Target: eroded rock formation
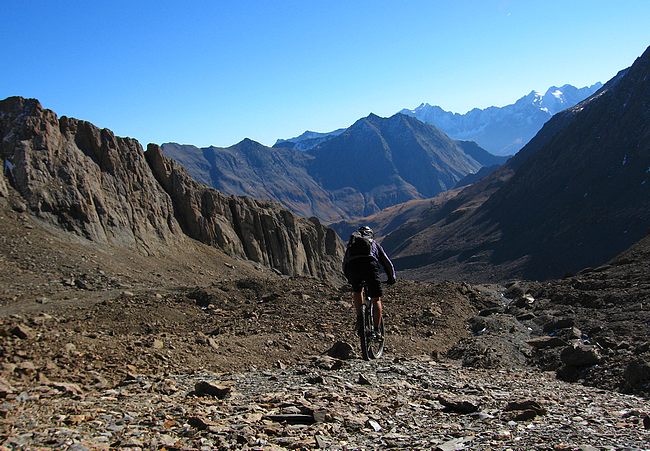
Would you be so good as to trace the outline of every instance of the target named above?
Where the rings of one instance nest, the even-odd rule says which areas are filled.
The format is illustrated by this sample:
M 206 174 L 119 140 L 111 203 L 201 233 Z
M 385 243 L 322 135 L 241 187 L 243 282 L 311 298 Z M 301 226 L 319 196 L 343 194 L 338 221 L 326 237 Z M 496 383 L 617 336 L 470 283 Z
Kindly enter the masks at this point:
M 98 128 L 88 122 L 66 117 L 57 118 L 55 113 L 42 107 L 37 100 L 12 97 L 0 102 L 0 157 L 3 170 L 0 179 L 0 196 L 7 197 L 11 185 L 25 202 L 25 208 L 43 220 L 96 242 L 136 248 L 144 254 L 156 253 L 163 246 L 182 242 L 184 235 L 221 249 L 231 255 L 255 261 L 290 275 L 305 275 L 323 277 L 336 277 L 343 249 L 335 233 L 321 225 L 317 220 L 299 218 L 275 204 L 238 197 L 227 196 L 199 184 L 161 155 L 158 146 L 152 146 L 146 157 L 140 144 L 134 139 L 116 137 L 110 130 Z
M 172 202 L 155 180 L 145 161 L 142 148 L 136 140 L 116 137 L 110 130 L 98 128 L 87 122 L 65 117 L 58 119 L 55 113 L 42 107 L 37 100 L 14 97 L 0 102 L 0 136 L 2 140 L 2 157 L 5 177 L 22 197 L 33 214 L 54 224 L 94 241 L 136 247 L 148 253 L 154 243 L 172 243 L 180 237 L 180 229 L 174 219 Z
M 187 235 L 205 243 L 218 246 L 230 254 L 246 258 L 280 270 L 283 274 L 303 274 L 323 277 L 338 271 L 343 251 L 342 244 L 332 229 L 326 228 L 315 218 L 308 219 L 300 218 L 272 202 L 259 201 L 244 197 L 228 196 L 195 182 L 180 164 L 163 156 L 159 145 L 149 144 L 146 154 L 146 158 L 156 178 L 172 199 L 178 221 Z

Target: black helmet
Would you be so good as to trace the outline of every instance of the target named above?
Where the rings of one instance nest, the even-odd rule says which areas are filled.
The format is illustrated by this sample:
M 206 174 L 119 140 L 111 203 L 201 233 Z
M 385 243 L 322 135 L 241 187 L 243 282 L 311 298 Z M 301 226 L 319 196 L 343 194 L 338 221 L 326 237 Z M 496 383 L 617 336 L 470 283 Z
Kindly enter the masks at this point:
M 374 237 L 374 233 L 372 229 L 370 227 L 366 226 L 360 226 L 357 231 L 363 236 Z

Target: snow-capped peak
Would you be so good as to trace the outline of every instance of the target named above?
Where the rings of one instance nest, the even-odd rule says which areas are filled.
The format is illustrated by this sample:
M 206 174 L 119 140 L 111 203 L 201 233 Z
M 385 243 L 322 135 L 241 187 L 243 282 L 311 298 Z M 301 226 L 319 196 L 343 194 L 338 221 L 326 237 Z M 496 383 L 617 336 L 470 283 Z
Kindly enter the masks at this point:
M 558 87 L 553 85 L 544 92 L 533 90 L 513 104 L 502 107 L 476 108 L 464 114 L 453 113 L 442 109 L 441 107 L 424 103 L 412 110 L 403 109 L 401 113 L 413 116 L 424 122 L 435 125 L 454 139 L 473 140 L 489 151 L 499 155 L 509 155 L 514 153 L 526 144 L 551 116 L 582 101 L 601 87 L 601 82 L 593 85 L 577 88 L 568 84 Z

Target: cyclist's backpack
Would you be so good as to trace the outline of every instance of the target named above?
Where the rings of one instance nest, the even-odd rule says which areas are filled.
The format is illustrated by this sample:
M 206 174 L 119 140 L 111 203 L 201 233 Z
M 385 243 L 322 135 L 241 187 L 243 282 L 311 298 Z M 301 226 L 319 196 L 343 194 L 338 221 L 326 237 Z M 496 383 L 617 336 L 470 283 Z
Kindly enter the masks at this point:
M 362 257 L 369 257 L 373 254 L 371 252 L 373 239 L 369 237 L 364 236 L 357 232 L 354 232 L 350 237 L 347 246 L 348 251 L 348 255 L 350 259 Z

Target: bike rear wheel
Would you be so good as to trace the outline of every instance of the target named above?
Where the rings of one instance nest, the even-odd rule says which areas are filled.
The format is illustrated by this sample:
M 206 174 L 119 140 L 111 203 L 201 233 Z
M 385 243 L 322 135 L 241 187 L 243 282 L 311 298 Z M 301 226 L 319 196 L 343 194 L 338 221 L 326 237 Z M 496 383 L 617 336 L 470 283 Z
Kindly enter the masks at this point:
M 369 298 L 362 306 L 362 315 L 363 323 L 359 331 L 362 356 L 364 360 L 376 359 L 382 356 L 384 349 L 384 326 L 383 317 L 376 334 L 373 333 L 373 303 Z

